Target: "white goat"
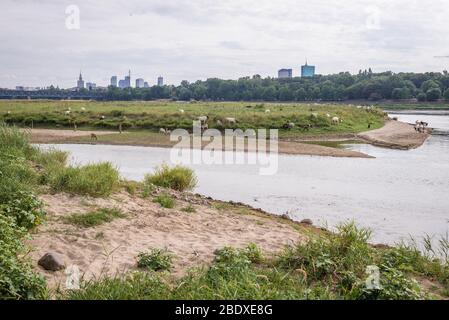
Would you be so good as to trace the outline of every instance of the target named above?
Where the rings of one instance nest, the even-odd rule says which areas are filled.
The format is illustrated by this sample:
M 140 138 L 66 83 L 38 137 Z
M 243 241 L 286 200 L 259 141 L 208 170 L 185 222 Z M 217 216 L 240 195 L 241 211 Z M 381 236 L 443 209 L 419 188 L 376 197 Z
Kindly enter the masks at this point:
M 338 124 L 340 121 L 341 120 L 337 117 L 333 117 L 332 120 L 332 124 Z
M 236 118 L 225 118 L 226 121 L 230 124 L 236 124 L 237 121 Z

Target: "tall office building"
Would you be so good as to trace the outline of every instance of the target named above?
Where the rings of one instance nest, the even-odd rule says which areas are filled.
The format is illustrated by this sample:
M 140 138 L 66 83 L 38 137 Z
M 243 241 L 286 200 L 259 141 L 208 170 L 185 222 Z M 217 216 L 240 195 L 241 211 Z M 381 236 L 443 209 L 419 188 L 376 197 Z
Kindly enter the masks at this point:
M 162 76 L 159 76 L 158 79 L 157 84 L 158 82 L 158 86 L 163 86 L 164 84 L 164 80 Z
M 150 87 L 148 83 L 149 82 L 144 82 L 144 88 L 149 88 Z
M 278 72 L 278 78 L 292 78 L 292 69 L 280 69 Z
M 136 80 L 136 88 L 143 88 L 145 83 L 144 79 L 140 78 L 139 78 L 137 79 Z
M 117 76 L 112 76 L 111 78 L 110 85 L 114 87 L 117 87 L 118 83 L 116 82 L 118 81 Z
M 307 60 L 305 64 L 306 65 L 301 66 L 301 77 L 314 77 L 315 75 L 315 66 L 309 66 L 307 62 Z
M 79 89 L 83 89 L 84 87 L 84 80 L 83 80 L 81 72 L 80 71 L 79 80 L 77 82 L 77 88 Z

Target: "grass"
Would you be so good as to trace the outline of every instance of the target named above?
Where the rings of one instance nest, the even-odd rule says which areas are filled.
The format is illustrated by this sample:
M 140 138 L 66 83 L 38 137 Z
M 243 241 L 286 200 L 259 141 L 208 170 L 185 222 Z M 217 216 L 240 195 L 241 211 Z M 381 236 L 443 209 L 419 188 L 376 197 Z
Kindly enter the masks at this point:
M 87 213 L 79 214 L 73 214 L 63 220 L 67 221 L 66 222 L 80 227 L 87 228 L 98 226 L 107 223 L 112 222 L 114 219 L 127 217 L 120 209 L 116 208 L 101 208 Z
M 157 168 L 153 174 L 146 175 L 144 179 L 145 183 L 154 185 L 179 191 L 189 191 L 195 188 L 197 184 L 197 179 L 195 174 L 193 170 L 189 168 L 185 167 L 179 165 L 174 167 L 170 167 L 164 164 Z
M 173 256 L 168 250 L 164 249 L 152 249 L 148 252 L 143 252 L 138 254 L 137 259 L 137 264 L 138 268 L 156 271 L 170 271 L 173 266 Z
M 188 213 L 195 213 L 196 211 L 195 207 L 192 205 L 188 205 L 188 206 L 181 209 L 181 211 Z
M 82 195 L 87 195 L 95 197 L 105 197 L 111 195 L 118 185 L 119 181 L 119 175 L 117 169 L 110 163 L 106 162 L 106 163 L 93 164 L 77 167 L 62 167 L 54 171 L 49 178 L 49 183 L 54 193 L 65 192 Z
M 290 247 L 277 256 L 264 257 L 260 249 L 254 243 L 241 250 L 227 247 L 217 251 L 213 262 L 209 267 L 192 269 L 187 275 L 179 279 L 148 273 L 134 273 L 119 277 L 102 279 L 96 282 L 85 283 L 80 291 L 70 292 L 63 299 L 184 299 L 190 300 L 231 299 L 265 300 L 270 299 L 354 299 L 358 300 L 373 299 L 390 299 L 411 300 L 433 298 L 422 290 L 419 284 L 414 278 L 419 272 L 420 267 L 416 265 L 417 260 L 422 259 L 428 263 L 434 263 L 423 255 L 415 256 L 415 251 L 408 248 L 401 248 L 404 254 L 398 255 L 396 248 L 388 249 L 376 249 L 367 244 L 370 234 L 369 230 L 357 228 L 353 223 L 340 226 L 338 233 L 323 237 L 312 238 L 306 243 Z M 367 267 L 371 265 L 379 266 L 381 287 L 377 289 L 369 289 L 365 284 Z M 149 265 L 149 270 L 155 270 L 155 261 L 160 262 L 161 251 L 142 255 L 145 268 Z M 440 266 L 446 274 L 448 266 L 440 261 Z M 410 255 L 410 259 L 403 258 Z
M 127 129 L 144 129 L 156 132 L 161 128 L 176 129 L 176 128 L 191 129 L 193 120 L 200 116 L 209 115 L 209 127 L 221 130 L 226 129 L 256 129 L 260 128 L 273 129 L 280 129 L 280 136 L 292 136 L 349 133 L 355 133 L 367 130 L 368 123 L 372 123 L 372 128 L 375 129 L 382 126 L 384 121 L 384 114 L 380 109 L 370 110 L 359 109 L 347 105 L 329 104 L 298 104 L 231 102 L 218 102 L 180 103 L 164 101 L 144 102 L 106 102 L 72 101 L 32 101 L 6 100 L 0 102 L 0 120 L 23 126 L 29 126 L 32 120 L 35 127 L 46 127 L 50 128 L 61 127 L 72 128 L 74 119 L 80 129 L 90 128 L 117 130 L 120 123 Z M 293 122 L 298 125 L 292 130 L 285 130 L 281 127 L 288 122 Z M 332 125 L 330 119 L 335 116 L 345 120 L 339 125 Z M 236 125 L 227 124 L 225 120 L 228 116 L 238 120 Z M 304 132 L 299 126 L 311 124 L 311 131 Z M 71 109 L 71 113 L 68 117 L 64 111 Z M 313 117 L 311 113 L 317 113 L 318 117 Z M 180 113 L 180 108 L 186 112 Z M 266 108 L 272 112 L 266 113 Z M 101 120 L 102 115 L 105 119 Z
M 159 203 L 161 206 L 161 207 L 169 209 L 174 208 L 175 204 L 175 201 L 170 195 L 164 194 L 160 195 L 159 195 L 153 199 L 154 204 L 155 203 Z

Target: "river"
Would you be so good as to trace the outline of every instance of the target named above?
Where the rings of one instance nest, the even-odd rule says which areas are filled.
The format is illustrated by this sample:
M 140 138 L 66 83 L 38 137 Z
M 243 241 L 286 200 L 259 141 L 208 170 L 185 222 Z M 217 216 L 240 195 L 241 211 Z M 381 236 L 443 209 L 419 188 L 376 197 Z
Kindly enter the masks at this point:
M 275 214 L 287 213 L 293 218 L 299 220 L 306 218 L 312 219 L 315 224 L 331 228 L 342 222 L 353 220 L 362 226 L 371 228 L 373 232 L 373 242 L 393 244 L 403 240 L 407 241 L 411 236 L 419 241 L 425 234 L 437 237 L 447 235 L 449 228 L 449 136 L 442 134 L 433 136 L 419 149 L 407 151 L 385 149 L 363 144 L 346 145 L 347 148 L 373 155 L 376 159 L 338 158 L 312 156 L 280 155 L 278 174 L 271 176 L 261 176 L 257 167 L 250 165 L 191 165 L 198 177 L 199 185 L 194 191 L 217 199 L 239 201 Z M 164 162 L 170 163 L 170 150 L 162 148 L 96 145 L 57 145 L 53 147 L 71 152 L 72 163 L 81 164 L 103 161 L 111 161 L 118 167 L 122 176 L 129 179 L 140 180 L 156 166 Z M 449 115 L 431 115 L 390 114 L 402 121 L 413 123 L 418 119 L 427 122 L 439 132 L 449 131 Z

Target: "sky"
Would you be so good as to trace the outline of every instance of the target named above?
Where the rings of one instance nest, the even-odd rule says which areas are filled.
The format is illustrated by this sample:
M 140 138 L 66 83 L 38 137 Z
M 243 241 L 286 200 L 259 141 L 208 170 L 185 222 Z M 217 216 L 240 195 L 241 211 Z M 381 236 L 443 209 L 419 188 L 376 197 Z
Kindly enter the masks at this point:
M 161 1 L 146 0 L 0 0 L 0 87 L 13 88 L 17 85 L 74 87 L 81 69 L 85 80 L 105 87 L 113 74 L 122 79 L 130 68 L 134 79 L 142 77 L 153 86 L 161 74 L 167 83 L 178 85 L 183 79 L 192 82 L 213 77 L 232 79 L 256 74 L 275 77 L 279 68 L 292 68 L 294 77 L 300 74 L 300 67 L 307 59 L 320 75 L 347 71 L 354 73 L 370 67 L 376 72 L 391 70 L 395 72 L 408 71 L 412 72 L 441 71 L 449 69 L 449 58 L 435 58 L 435 56 L 449 56 L 449 7 L 446 0 L 419 1 L 415 0 L 229 0 L 167 0 Z

